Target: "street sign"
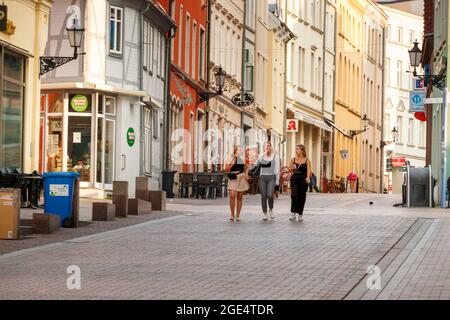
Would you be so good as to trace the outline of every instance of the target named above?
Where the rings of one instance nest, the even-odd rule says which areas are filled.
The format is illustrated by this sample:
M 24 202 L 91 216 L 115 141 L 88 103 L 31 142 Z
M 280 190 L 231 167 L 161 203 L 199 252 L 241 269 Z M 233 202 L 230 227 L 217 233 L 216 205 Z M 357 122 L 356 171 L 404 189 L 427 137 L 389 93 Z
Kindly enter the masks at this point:
M 0 5 L 0 31 L 5 32 L 7 29 L 7 13 L 8 9 L 6 5 Z
M 410 112 L 421 112 L 425 111 L 424 108 L 424 104 L 426 97 L 426 92 L 422 91 L 412 91 L 410 94 Z

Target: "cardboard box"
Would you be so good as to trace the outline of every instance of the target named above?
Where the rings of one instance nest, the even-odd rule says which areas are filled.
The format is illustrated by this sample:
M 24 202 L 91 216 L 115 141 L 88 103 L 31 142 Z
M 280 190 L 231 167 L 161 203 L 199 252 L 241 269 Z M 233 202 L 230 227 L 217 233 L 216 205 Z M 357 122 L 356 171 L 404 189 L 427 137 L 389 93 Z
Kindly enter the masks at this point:
M 16 189 L 0 189 L 0 239 L 19 239 L 20 212 L 20 190 Z

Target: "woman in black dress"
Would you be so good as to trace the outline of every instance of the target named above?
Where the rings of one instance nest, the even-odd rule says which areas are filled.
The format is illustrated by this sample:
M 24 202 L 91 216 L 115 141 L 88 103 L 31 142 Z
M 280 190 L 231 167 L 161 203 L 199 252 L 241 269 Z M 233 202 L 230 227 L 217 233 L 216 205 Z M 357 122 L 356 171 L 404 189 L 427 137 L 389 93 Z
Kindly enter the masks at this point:
M 296 220 L 298 214 L 298 221 L 303 221 L 303 212 L 306 199 L 306 195 L 310 181 L 311 177 L 311 164 L 307 157 L 306 150 L 304 145 L 297 145 L 295 157 L 291 161 L 290 165 L 290 169 L 292 173 L 290 184 L 291 192 L 291 216 L 289 220 L 294 221 Z

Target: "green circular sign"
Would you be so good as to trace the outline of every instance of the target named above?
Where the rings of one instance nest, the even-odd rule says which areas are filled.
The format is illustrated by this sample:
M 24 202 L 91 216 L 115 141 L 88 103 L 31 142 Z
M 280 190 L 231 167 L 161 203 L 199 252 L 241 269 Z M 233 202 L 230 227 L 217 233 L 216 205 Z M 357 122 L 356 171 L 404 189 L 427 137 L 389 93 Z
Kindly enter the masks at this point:
M 132 147 L 134 145 L 135 141 L 135 133 L 134 129 L 130 127 L 127 132 L 127 142 L 130 147 Z
M 77 112 L 82 112 L 86 111 L 89 105 L 88 99 L 86 96 L 82 95 L 75 95 L 71 100 L 70 104 L 72 109 Z

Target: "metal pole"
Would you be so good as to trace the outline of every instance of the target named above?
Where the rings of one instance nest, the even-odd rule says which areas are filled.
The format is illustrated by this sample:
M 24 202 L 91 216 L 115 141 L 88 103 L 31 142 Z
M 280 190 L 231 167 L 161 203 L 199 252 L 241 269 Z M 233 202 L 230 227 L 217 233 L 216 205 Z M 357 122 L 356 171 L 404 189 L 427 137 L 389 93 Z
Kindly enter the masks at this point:
M 447 98 L 447 94 L 448 90 L 447 87 L 444 89 L 443 102 L 441 112 L 441 144 L 442 142 L 441 149 L 441 169 L 440 192 L 440 204 L 441 208 L 445 208 L 446 200 L 446 173 L 447 141 L 447 137 L 446 118 Z

